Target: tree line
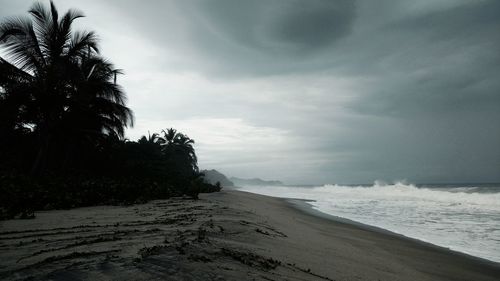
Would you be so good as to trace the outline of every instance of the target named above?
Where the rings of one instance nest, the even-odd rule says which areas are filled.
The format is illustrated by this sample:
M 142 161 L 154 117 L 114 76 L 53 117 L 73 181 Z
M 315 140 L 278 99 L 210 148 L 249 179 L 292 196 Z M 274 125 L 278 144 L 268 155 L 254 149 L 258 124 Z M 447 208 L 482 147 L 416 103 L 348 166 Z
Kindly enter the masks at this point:
M 117 82 L 118 76 L 123 72 L 100 54 L 97 36 L 93 31 L 73 31 L 73 22 L 84 15 L 80 11 L 72 9 L 61 15 L 51 0 L 49 8 L 38 2 L 31 7 L 28 16 L 6 18 L 0 24 L 0 217 L 11 217 L 18 215 L 30 217 L 36 209 L 65 208 L 110 203 L 128 203 L 173 196 L 188 195 L 196 199 L 199 192 L 219 191 L 221 186 L 205 184 L 198 169 L 193 140 L 172 128 L 132 141 L 124 139 L 125 128 L 133 126 L 134 116 L 132 110 L 126 106 L 126 96 L 123 89 Z

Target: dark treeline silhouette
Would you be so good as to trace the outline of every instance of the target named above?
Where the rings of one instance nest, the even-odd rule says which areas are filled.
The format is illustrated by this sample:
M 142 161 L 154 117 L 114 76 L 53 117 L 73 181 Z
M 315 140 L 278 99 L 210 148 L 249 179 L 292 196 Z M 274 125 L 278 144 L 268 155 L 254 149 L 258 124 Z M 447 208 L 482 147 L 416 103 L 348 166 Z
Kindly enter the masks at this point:
M 219 186 L 204 184 L 198 168 L 192 139 L 174 129 L 170 129 L 143 137 L 137 141 L 124 140 L 124 128 L 133 125 L 133 113 L 126 105 L 126 96 L 117 81 L 117 75 L 123 73 L 99 54 L 97 36 L 92 32 L 73 31 L 72 23 L 84 15 L 78 10 L 70 10 L 60 17 L 55 5 L 51 1 L 49 9 L 36 2 L 29 11 L 29 16 L 7 18 L 0 25 L 0 46 L 3 56 L 0 61 L 0 217 L 29 216 L 37 209 L 62 208 L 108 203 L 132 202 L 187 194 L 197 199 L 198 193 L 220 190 Z

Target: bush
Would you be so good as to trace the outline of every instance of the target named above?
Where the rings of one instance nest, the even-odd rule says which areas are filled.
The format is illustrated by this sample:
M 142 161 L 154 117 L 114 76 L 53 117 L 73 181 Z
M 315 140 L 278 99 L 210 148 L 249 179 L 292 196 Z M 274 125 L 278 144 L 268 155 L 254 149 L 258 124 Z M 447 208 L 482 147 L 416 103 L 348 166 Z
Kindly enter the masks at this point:
M 213 185 L 205 183 L 198 178 L 183 186 L 176 186 L 166 181 L 157 181 L 145 178 L 128 177 L 119 179 L 108 177 L 92 177 L 80 175 L 64 176 L 48 175 L 35 180 L 26 175 L 12 173 L 8 174 L 0 174 L 0 219 L 10 219 L 15 217 L 24 218 L 32 218 L 35 210 L 66 209 L 87 206 L 110 204 L 115 205 L 142 203 L 155 199 L 165 199 L 175 196 L 186 195 L 198 200 L 198 194 L 221 191 L 220 185 Z

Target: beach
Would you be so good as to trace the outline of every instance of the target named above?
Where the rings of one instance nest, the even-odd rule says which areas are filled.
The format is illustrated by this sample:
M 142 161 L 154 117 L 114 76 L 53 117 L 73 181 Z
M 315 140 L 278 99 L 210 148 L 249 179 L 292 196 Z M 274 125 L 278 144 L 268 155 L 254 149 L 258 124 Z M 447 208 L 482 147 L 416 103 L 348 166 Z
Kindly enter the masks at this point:
M 233 190 L 225 190 L 221 192 L 201 195 L 199 200 L 175 198 L 128 206 L 102 206 L 63 210 L 37 212 L 37 218 L 29 220 L 0 221 L 0 279 L 5 280 L 476 280 L 498 280 L 500 276 L 500 265 L 383 231 L 338 220 L 310 209 L 304 201 L 282 199 Z

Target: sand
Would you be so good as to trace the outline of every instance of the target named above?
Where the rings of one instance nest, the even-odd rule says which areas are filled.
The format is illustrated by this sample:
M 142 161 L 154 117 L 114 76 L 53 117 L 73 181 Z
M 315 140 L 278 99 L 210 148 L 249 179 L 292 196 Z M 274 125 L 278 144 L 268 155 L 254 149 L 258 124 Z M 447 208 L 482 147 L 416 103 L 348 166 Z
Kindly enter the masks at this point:
M 37 212 L 37 218 L 30 220 L 12 220 L 0 222 L 0 280 L 6 280 L 475 280 L 500 280 L 500 265 L 367 227 L 336 221 L 332 217 L 319 215 L 307 208 L 303 202 L 280 199 L 231 190 L 202 195 L 200 200 L 171 199 L 130 206 L 102 206 L 56 211 Z

